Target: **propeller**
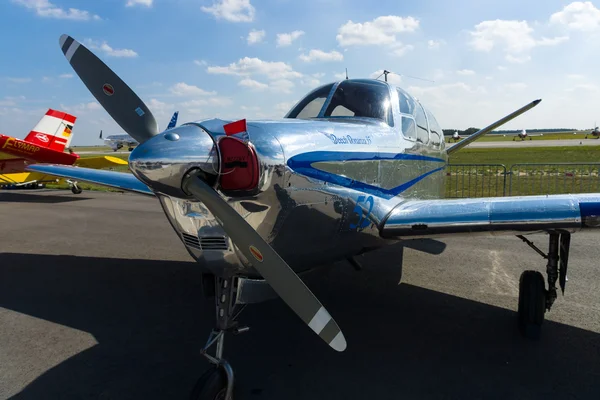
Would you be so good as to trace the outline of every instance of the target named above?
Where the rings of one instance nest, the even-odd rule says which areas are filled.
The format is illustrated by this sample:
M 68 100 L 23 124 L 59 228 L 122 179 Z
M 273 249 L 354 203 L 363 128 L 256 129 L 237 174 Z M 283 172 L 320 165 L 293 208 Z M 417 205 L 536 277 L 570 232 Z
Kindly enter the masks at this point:
M 83 45 L 68 35 L 62 35 L 59 41 L 62 51 L 74 70 L 91 93 L 108 113 L 121 127 L 127 133 L 141 143 L 158 134 L 158 125 L 150 110 L 128 85 L 124 82 L 103 62 Z
M 197 175 L 193 173 L 184 178 L 182 188 L 204 204 L 214 216 L 238 248 L 286 304 L 322 339 L 334 349 L 340 352 L 346 350 L 346 340 L 338 325 L 321 303 L 299 277 L 268 243 L 249 225 L 243 217 L 239 214 L 216 192 Z
M 346 340 L 338 325 L 328 312 L 298 276 L 270 245 L 214 190 L 194 172 L 185 176 L 182 183 L 182 188 L 207 207 L 242 253 L 288 306 L 318 335 L 335 350 L 344 351 L 346 347 Z M 158 134 L 158 126 L 152 114 L 140 98 L 115 73 L 90 51 L 70 36 L 62 35 L 60 39 L 60 45 L 65 56 L 79 77 L 102 106 L 121 127 L 141 144 Z

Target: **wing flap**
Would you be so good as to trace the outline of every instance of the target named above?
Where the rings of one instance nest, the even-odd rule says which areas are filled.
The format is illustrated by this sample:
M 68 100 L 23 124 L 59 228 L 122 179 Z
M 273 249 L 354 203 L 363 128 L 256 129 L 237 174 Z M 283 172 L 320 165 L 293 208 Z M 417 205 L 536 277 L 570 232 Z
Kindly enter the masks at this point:
M 34 164 L 26 167 L 28 171 L 43 173 L 51 175 L 100 185 L 124 190 L 142 194 L 155 196 L 154 194 L 146 185 L 141 182 L 132 174 L 119 172 L 70 166 L 41 164 Z
M 588 228 L 600 228 L 600 194 L 577 194 L 570 195 L 502 197 L 463 199 L 408 201 L 397 206 L 389 213 L 380 229 L 381 236 L 388 238 L 433 237 L 448 235 L 485 233 L 492 234 L 532 233 L 561 229 L 573 232 Z

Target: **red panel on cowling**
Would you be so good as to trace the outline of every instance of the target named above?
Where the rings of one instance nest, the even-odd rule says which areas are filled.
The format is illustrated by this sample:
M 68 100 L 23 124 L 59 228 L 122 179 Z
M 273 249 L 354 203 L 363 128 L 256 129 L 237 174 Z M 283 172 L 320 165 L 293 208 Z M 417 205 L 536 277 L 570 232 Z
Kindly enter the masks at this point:
M 259 170 L 258 161 L 255 150 L 244 142 L 236 138 L 230 137 L 222 137 L 219 141 L 219 148 L 221 155 L 222 174 L 220 178 L 220 185 L 223 190 L 249 190 L 253 189 L 257 186 L 259 177 Z

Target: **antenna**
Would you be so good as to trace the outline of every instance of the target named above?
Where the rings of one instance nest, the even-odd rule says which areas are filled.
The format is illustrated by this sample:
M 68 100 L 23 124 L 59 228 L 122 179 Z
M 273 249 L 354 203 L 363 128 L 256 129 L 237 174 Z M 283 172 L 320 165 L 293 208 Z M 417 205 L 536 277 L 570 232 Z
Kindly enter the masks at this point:
M 385 82 L 389 81 L 388 80 L 387 77 L 390 72 L 390 71 L 385 70 L 383 71 Z
M 388 74 L 392 74 L 397 75 L 403 77 L 414 79 L 435 83 L 435 81 L 427 79 L 417 77 L 408 75 L 401 74 L 386 70 L 382 70 L 384 71 L 376 78 L 378 80 L 383 74 L 385 78 L 385 82 L 388 82 Z
M 349 78 L 348 77 L 348 73 L 347 68 L 345 68 L 346 74 L 346 78 L 344 79 L 348 80 Z

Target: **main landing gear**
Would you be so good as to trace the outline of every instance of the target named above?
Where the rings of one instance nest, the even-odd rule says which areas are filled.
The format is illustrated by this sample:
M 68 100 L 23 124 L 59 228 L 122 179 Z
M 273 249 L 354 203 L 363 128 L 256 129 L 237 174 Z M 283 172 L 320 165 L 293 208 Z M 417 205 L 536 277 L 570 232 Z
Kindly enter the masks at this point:
M 80 194 L 82 193 L 82 189 L 81 189 L 76 181 L 69 180 L 65 181 L 68 183 L 73 194 Z
M 223 357 L 224 341 L 226 333 L 240 334 L 248 331 L 249 327 L 240 327 L 236 320 L 246 305 L 236 305 L 237 289 L 236 278 L 226 278 L 214 277 L 214 287 L 211 282 L 205 282 L 205 292 L 214 293 L 216 309 L 216 328 L 212 331 L 206 344 L 201 353 L 213 366 L 204 373 L 197 381 L 191 393 L 190 400 L 233 400 L 234 388 L 234 375 L 232 367 Z M 214 356 L 208 353 L 213 346 L 215 347 Z
M 530 270 L 523 272 L 520 278 L 519 287 L 518 320 L 521 333 L 526 337 L 532 339 L 539 339 L 541 335 L 541 329 L 545 312 L 550 310 L 557 297 L 557 290 L 556 286 L 557 280 L 564 296 L 567 277 L 567 271 L 570 242 L 570 233 L 562 232 L 558 232 L 549 234 L 549 249 L 547 255 L 521 234 L 517 236 L 547 260 L 546 272 L 548 279 L 548 289 L 545 288 L 544 278 L 540 272 Z

